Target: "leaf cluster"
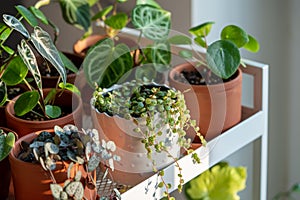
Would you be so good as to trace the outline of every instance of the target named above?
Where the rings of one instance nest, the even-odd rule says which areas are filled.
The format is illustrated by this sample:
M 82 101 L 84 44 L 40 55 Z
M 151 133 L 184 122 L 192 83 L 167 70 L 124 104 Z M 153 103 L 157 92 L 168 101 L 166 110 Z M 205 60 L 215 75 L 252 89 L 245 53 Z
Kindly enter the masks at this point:
M 41 109 L 42 113 L 38 113 L 47 118 L 56 118 L 60 116 L 61 112 L 60 108 L 51 104 L 50 102 L 54 102 L 54 98 L 58 92 L 57 88 L 59 86 L 63 89 L 69 89 L 75 91 L 75 86 L 72 85 L 66 82 L 66 68 L 76 72 L 76 68 L 68 58 L 58 51 L 50 35 L 39 26 L 39 22 L 47 25 L 51 23 L 42 12 L 37 8 L 32 6 L 27 8 L 19 4 L 15 9 L 19 12 L 14 16 L 6 14 L 3 15 L 3 20 L 6 24 L 0 24 L 0 49 L 3 61 L 2 62 L 0 70 L 0 105 L 3 105 L 7 100 L 7 86 L 15 86 L 19 84 L 27 85 L 28 91 L 22 94 L 20 98 L 16 102 L 14 107 L 16 116 L 21 116 L 33 110 L 38 105 Z M 42 78 L 36 57 L 41 56 L 50 69 L 50 66 L 59 73 L 62 83 L 58 86 L 46 97 L 43 96 Z M 14 50 L 6 45 L 6 41 L 10 38 L 12 38 L 12 32 L 14 31 L 18 32 L 23 38 Z M 32 33 L 29 33 L 28 29 L 24 27 L 26 22 L 32 30 Z M 27 75 L 30 71 L 33 81 L 28 81 Z

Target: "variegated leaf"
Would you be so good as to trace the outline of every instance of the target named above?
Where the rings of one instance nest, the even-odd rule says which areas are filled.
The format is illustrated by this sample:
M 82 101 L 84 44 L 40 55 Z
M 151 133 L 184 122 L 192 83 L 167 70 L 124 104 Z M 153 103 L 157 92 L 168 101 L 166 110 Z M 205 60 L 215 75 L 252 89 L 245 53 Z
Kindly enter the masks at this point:
M 66 70 L 62 61 L 60 57 L 59 53 L 52 40 L 49 34 L 41 28 L 37 26 L 37 27 L 34 28 L 34 32 L 31 35 L 31 40 L 33 43 L 35 47 L 41 55 L 49 61 L 56 69 L 60 75 L 64 84 L 66 84 Z
M 13 16 L 5 14 L 3 16 L 3 20 L 7 25 L 13 29 L 14 29 L 22 34 L 24 37 L 29 38 L 30 36 L 28 32 L 24 26 L 18 19 Z
M 63 190 L 63 188 L 58 184 L 50 184 L 50 188 L 52 193 L 52 196 L 56 199 L 60 199 L 60 194 Z
M 28 69 L 31 73 L 32 74 L 38 88 L 40 94 L 40 96 L 41 94 L 43 99 L 42 84 L 41 75 L 39 70 L 35 55 L 25 40 L 21 40 L 21 45 L 18 45 L 18 52 L 23 61 L 26 65 Z

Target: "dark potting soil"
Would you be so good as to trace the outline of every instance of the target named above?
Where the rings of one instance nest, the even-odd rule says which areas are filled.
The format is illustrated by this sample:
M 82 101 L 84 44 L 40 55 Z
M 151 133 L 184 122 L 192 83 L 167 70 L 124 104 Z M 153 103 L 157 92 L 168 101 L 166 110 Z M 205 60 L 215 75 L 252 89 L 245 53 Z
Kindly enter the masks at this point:
M 39 69 L 42 76 L 50 77 L 59 76 L 59 74 L 57 70 L 50 64 L 48 64 L 45 62 L 43 62 L 43 63 L 39 65 Z M 74 73 L 68 69 L 66 69 L 67 76 L 68 75 Z
M 227 82 L 234 79 L 237 75 L 237 73 L 236 73 L 231 77 L 228 79 L 223 79 L 219 77 L 214 74 L 209 70 L 206 68 L 202 68 L 200 69 L 191 70 L 193 71 L 183 70 L 183 71 L 179 73 L 175 73 L 174 79 L 180 82 L 193 85 L 210 85 Z

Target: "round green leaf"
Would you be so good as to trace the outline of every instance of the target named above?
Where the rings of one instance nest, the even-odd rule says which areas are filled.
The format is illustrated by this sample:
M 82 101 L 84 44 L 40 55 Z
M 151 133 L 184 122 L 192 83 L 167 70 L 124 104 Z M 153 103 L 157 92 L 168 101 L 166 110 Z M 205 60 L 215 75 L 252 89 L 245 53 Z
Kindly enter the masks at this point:
M 39 100 L 39 95 L 38 91 L 30 91 L 23 93 L 16 101 L 14 105 L 14 109 L 15 113 L 17 116 L 21 116 L 24 115 L 32 110 L 37 104 Z
M 103 8 L 104 9 L 94 15 L 92 18 L 93 21 L 98 19 L 102 19 L 103 17 L 107 15 L 113 10 L 113 6 L 111 4 L 110 6 Z
M 228 79 L 229 78 L 236 72 L 238 68 L 240 63 L 240 59 L 241 59 L 239 50 L 236 45 L 232 42 L 228 40 L 218 40 L 209 46 L 207 50 L 207 54 L 206 57 L 208 66 L 212 71 L 215 74 L 220 77 L 224 79 Z
M 113 15 L 109 17 L 105 20 L 105 24 L 114 29 L 120 30 L 121 29 L 125 27 L 128 21 L 128 18 L 126 14 L 124 13 L 119 13 L 115 15 Z
M 16 85 L 22 82 L 25 78 L 28 72 L 28 68 L 27 67 L 23 61 L 20 56 L 15 56 L 9 63 L 5 71 L 2 76 L 2 80 L 8 85 L 10 86 L 12 85 Z
M 147 5 L 138 5 L 133 9 L 132 14 L 132 22 L 135 28 L 140 29 L 146 38 L 151 39 L 149 40 L 160 41 L 166 39 L 168 35 L 170 30 L 171 20 L 171 13 L 162 9 Z
M 61 111 L 60 107 L 57 106 L 47 105 L 46 104 L 45 109 L 46 115 L 50 117 L 51 118 L 57 118 L 61 115 Z
M 191 34 L 197 37 L 205 37 L 210 33 L 212 26 L 215 23 L 213 22 L 208 22 L 201 24 L 197 26 L 190 28 L 189 31 Z
M 192 44 L 191 38 L 188 37 L 183 35 L 176 35 L 168 39 L 168 41 L 170 44 L 177 45 L 188 45 Z
M 191 59 L 193 56 L 192 52 L 188 50 L 183 50 L 179 51 L 179 56 L 185 59 Z
M 4 105 L 5 101 L 6 103 L 7 97 L 7 89 L 6 84 L 2 81 L 0 81 L 0 106 Z
M 34 15 L 25 7 L 21 5 L 17 5 L 16 8 L 17 10 L 24 18 L 32 27 L 34 27 L 38 25 L 38 22 Z
M 47 25 L 49 24 L 49 23 L 46 17 L 42 11 L 32 6 L 30 6 L 29 9 L 35 17 L 39 19 L 40 21 L 41 19 L 41 22 Z
M 221 33 L 221 39 L 226 39 L 231 41 L 236 44 L 237 47 L 239 48 L 244 46 L 249 41 L 248 34 L 241 28 L 237 26 L 233 25 L 229 25 L 225 27 L 224 28 Z
M 247 43 L 242 47 L 249 51 L 254 52 L 254 53 L 259 51 L 260 47 L 259 43 L 253 36 L 249 35 L 248 36 L 249 40 L 248 43 Z

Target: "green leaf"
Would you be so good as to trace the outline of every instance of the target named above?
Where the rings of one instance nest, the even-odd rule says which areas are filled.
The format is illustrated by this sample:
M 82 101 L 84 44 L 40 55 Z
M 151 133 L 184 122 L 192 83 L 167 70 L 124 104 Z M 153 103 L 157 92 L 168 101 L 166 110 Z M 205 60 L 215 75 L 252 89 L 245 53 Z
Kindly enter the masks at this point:
M 54 88 L 52 88 L 47 95 L 44 100 L 44 104 L 46 105 L 50 103 L 49 102 L 53 101 L 55 99 L 57 92 L 58 91 Z
M 21 44 L 17 46 L 18 52 L 23 61 L 31 73 L 34 79 L 39 91 L 41 95 L 43 95 L 42 88 L 42 83 L 41 76 L 36 59 L 36 58 L 33 52 L 29 46 L 24 39 L 21 42 Z
M 7 46 L 5 46 L 1 44 L 1 48 L 5 50 L 5 53 L 6 51 L 9 55 L 13 55 L 15 51 L 9 47 Z
M 37 104 L 39 100 L 39 93 L 36 91 L 28 91 L 24 93 L 20 95 L 20 96 L 16 101 L 14 105 L 14 110 L 16 115 L 18 116 L 22 116 L 31 111 Z
M 170 44 L 177 45 L 191 45 L 192 43 L 191 38 L 183 35 L 176 35 L 168 39 L 168 41 Z
M 105 20 L 105 24 L 109 26 L 114 29 L 119 30 L 125 27 L 128 21 L 128 18 L 126 14 L 124 13 L 119 13 L 115 15 L 113 15 L 109 17 Z
M 70 83 L 63 84 L 62 81 L 60 84 L 59 82 L 59 87 L 63 89 L 66 89 L 74 93 L 75 93 L 80 96 L 81 94 L 79 89 L 74 85 Z
M 30 6 L 29 9 L 35 17 L 41 21 L 43 23 L 47 25 L 50 23 L 48 21 L 47 18 L 42 11 L 32 6 Z
M 249 35 L 248 36 L 249 40 L 248 43 L 247 43 L 242 47 L 251 52 L 255 52 L 254 53 L 259 51 L 260 47 L 259 43 L 253 36 Z
M 1 32 L 0 37 L 0 42 L 1 40 L 4 41 L 8 38 L 11 33 L 11 31 L 9 27 L 2 23 L 0 23 L 0 34 Z
M 7 99 L 7 89 L 6 84 L 2 81 L 0 79 L 0 106 L 3 106 L 5 103 Z
M 159 41 L 163 40 L 167 38 L 170 30 L 171 18 L 171 13 L 162 9 L 147 5 L 138 5 L 133 9 L 132 14 L 132 23 L 135 27 L 136 28 L 141 30 L 145 37 L 151 40 L 158 41 Z
M 64 19 L 66 22 L 77 27 L 86 31 L 88 31 L 89 28 L 91 24 L 90 23 L 90 17 L 91 19 L 90 12 L 90 8 L 89 3 L 85 0 L 59 0 L 62 11 Z
M 150 5 L 157 8 L 161 8 L 161 6 L 154 0 L 137 0 L 136 3 L 136 5 Z
M 61 52 L 59 50 L 59 54 L 65 68 L 66 68 L 75 73 L 79 72 L 78 71 L 78 69 L 70 59 L 65 55 Z
M 107 7 L 106 7 L 102 10 L 94 15 L 92 18 L 93 21 L 99 19 L 101 19 L 107 15 L 113 10 L 113 6 L 111 5 Z
M 87 0 L 88 3 L 90 7 L 91 7 L 96 4 L 99 0 Z
M 61 108 L 57 106 L 47 105 L 46 104 L 45 109 L 46 115 L 49 116 L 49 117 L 54 119 L 60 117 L 61 113 Z
M 6 69 L 3 74 L 2 76 L 2 80 L 6 83 L 6 85 L 12 86 L 10 85 L 16 85 L 22 82 L 25 78 L 28 72 L 27 66 L 24 63 L 20 56 L 15 56 L 8 64 L 6 67 Z
M 156 70 L 160 72 L 163 72 L 170 68 L 171 56 L 170 44 L 166 41 L 167 42 L 155 42 L 151 49 L 151 53 L 152 61 Z
M 117 0 L 118 3 L 124 3 L 128 1 L 129 0 Z
M 185 59 L 189 59 L 193 58 L 193 55 L 191 51 L 187 50 L 182 50 L 180 51 L 179 52 L 179 56 Z
M 193 35 L 197 37 L 205 37 L 210 33 L 212 26 L 215 22 L 206 22 L 204 23 L 199 25 L 191 28 L 190 27 L 189 32 Z
M 15 136 L 12 132 L 8 132 L 10 133 L 7 133 L 7 135 L 1 135 L 0 133 L 0 162 L 5 158 L 7 157 L 14 145 L 15 141 Z
M 114 46 L 114 41 L 108 38 L 103 40 L 96 45 L 91 51 L 89 51 L 83 63 L 83 68 L 87 79 L 92 88 L 96 82 L 100 87 L 109 87 L 125 75 L 125 73 L 131 69 L 133 65 L 133 62 L 130 53 L 130 49 L 124 44 L 119 44 L 116 46 Z
M 145 64 L 141 66 L 139 66 L 137 67 L 135 73 L 135 78 L 143 81 L 146 80 L 151 81 L 155 79 L 157 75 L 157 72 L 154 67 L 153 64 Z
M 217 165 L 206 171 L 196 178 L 187 183 L 185 189 L 186 194 L 190 200 L 202 199 L 217 200 L 239 200 L 240 198 L 237 193 L 242 190 L 246 188 L 247 169 L 244 167 L 232 167 L 227 165 L 223 167 Z
M 56 69 L 60 75 L 60 78 L 61 76 L 63 82 L 66 83 L 66 71 L 63 63 L 59 55 L 59 53 L 52 41 L 50 35 L 39 27 L 35 27 L 34 29 L 34 33 L 31 34 L 31 40 L 33 43 L 35 47 L 41 55 L 49 61 Z
M 204 38 L 202 37 L 195 37 L 194 39 L 195 43 L 204 48 L 207 48 L 207 44 Z
M 293 185 L 291 190 L 292 192 L 296 192 L 300 193 L 300 183 L 297 183 Z
M 38 25 L 38 22 L 34 15 L 25 7 L 21 5 L 18 5 L 14 7 L 17 9 L 17 10 L 24 18 L 32 27 L 34 27 Z
M 215 74 L 220 77 L 224 79 L 227 79 L 231 77 L 237 70 L 239 66 L 240 62 L 241 59 L 239 50 L 236 46 L 235 44 L 228 40 L 218 40 L 209 46 L 207 50 L 207 54 L 206 57 L 208 66 L 212 71 Z
M 29 38 L 30 36 L 27 30 L 24 26 L 18 19 L 13 16 L 5 14 L 3 16 L 3 20 L 7 25 L 13 29 L 14 29 L 22 34 L 24 37 Z
M 231 41 L 236 44 L 237 47 L 239 48 L 244 46 L 249 41 L 248 34 L 241 28 L 235 25 L 229 25 L 225 27 L 224 27 L 222 31 L 221 32 L 221 39 L 225 40 L 226 39 Z

